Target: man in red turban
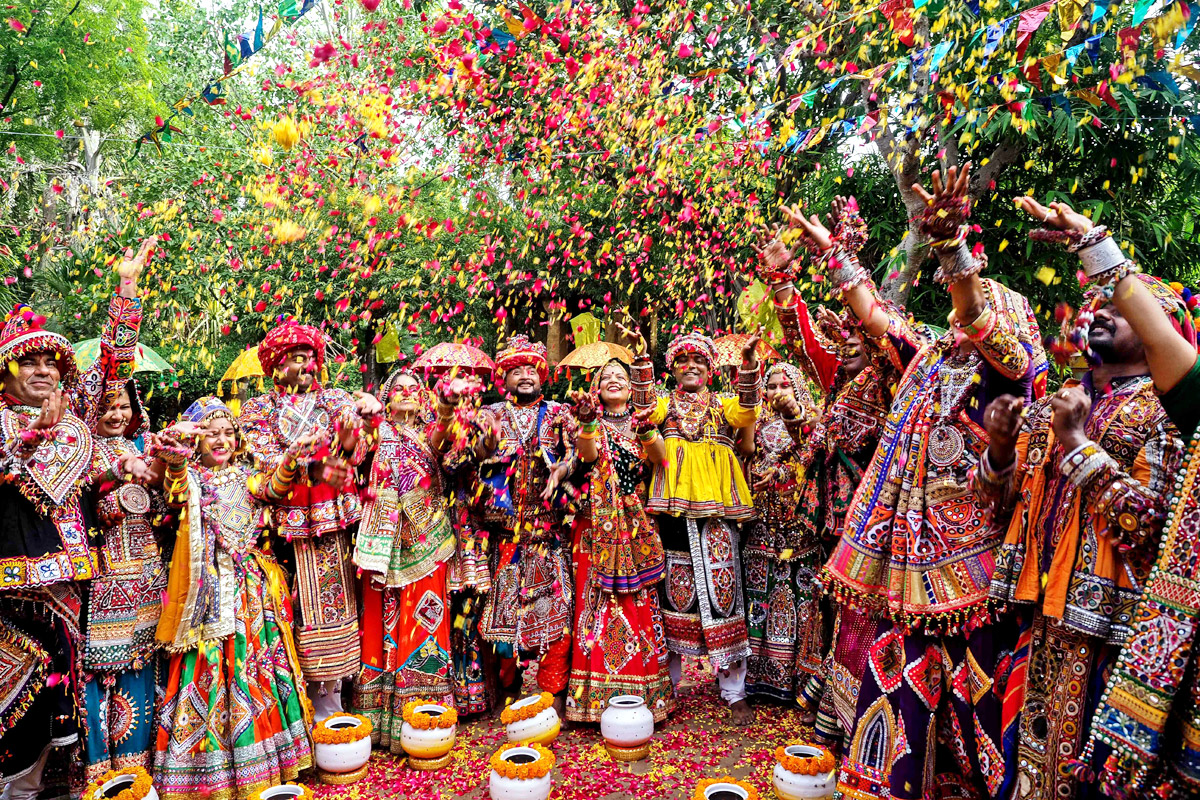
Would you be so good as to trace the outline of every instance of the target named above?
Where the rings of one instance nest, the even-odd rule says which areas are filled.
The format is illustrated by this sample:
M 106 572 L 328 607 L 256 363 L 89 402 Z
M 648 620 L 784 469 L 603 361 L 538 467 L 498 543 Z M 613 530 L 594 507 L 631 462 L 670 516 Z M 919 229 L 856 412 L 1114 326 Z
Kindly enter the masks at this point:
M 542 384 L 548 378 L 547 347 L 520 334 L 509 337 L 495 361 L 503 375 L 505 400 L 482 408 L 476 418 L 477 438 L 470 444 L 472 457 L 478 460 L 483 519 L 488 532 L 491 555 L 492 586 L 480 625 L 481 636 L 494 644 L 501 661 L 501 684 L 507 695 L 519 693 L 522 680 L 516 662 L 522 653 L 539 656 L 538 685 L 543 690 L 556 696 L 554 703 L 560 715 L 564 713 L 573 615 L 573 591 L 563 524 L 563 511 L 557 489 L 574 464 L 575 452 L 567 433 L 574 424 L 567 406 L 543 399 Z
M 106 457 L 92 434 L 101 412 L 132 376 L 141 312 L 137 280 L 155 241 L 151 237 L 135 256 L 131 249 L 117 268 L 121 284 L 112 298 L 97 360 L 81 374 L 68 339 L 43 327 L 44 319 L 22 304 L 0 321 L 0 585 L 0 660 L 4 689 L 0 694 L 0 781 L 6 800 L 34 800 L 43 787 L 43 773 L 52 748 L 79 745 L 79 720 L 84 711 L 84 678 L 73 655 L 84 643 L 82 620 L 84 586 L 100 572 L 98 552 L 89 532 L 97 523 L 89 488 L 108 472 L 127 473 L 126 460 Z M 89 719 L 90 726 L 107 732 L 107 720 Z
M 297 634 L 299 658 L 319 720 L 342 710 L 340 695 L 341 680 L 355 676 L 359 665 L 359 644 L 351 533 L 363 513 L 352 470 L 364 460 L 368 442 L 360 435 L 365 421 L 373 429 L 383 406 L 369 394 L 324 387 L 321 382 L 326 346 L 325 337 L 317 328 L 287 320 L 268 332 L 257 352 L 265 373 L 273 379 L 273 391 L 245 402 L 239 417 L 249 451 L 262 471 L 273 472 L 293 442 L 311 436 L 325 442 L 305 464 L 289 495 L 272 509 L 272 530 L 291 544 L 294 551 L 295 587 L 299 614 Z

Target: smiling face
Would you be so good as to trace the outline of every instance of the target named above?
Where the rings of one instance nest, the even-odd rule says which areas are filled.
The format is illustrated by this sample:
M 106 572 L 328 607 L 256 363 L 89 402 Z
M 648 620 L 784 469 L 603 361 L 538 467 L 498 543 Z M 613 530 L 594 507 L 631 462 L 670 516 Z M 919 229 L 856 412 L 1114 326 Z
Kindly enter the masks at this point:
M 389 390 L 388 405 L 389 417 L 394 421 L 412 417 L 417 413 L 420 407 L 420 394 L 421 386 L 416 379 L 408 375 L 400 375 L 392 384 Z
M 514 396 L 519 403 L 529 403 L 541 396 L 541 379 L 536 366 L 532 365 L 521 365 L 508 370 L 505 375 L 505 388 L 509 394 Z
M 773 402 L 777 396 L 786 394 L 790 394 L 794 395 L 794 390 L 786 375 L 780 370 L 776 370 L 770 374 L 764 392 L 764 398 L 767 403 Z
M 848 354 L 843 362 L 843 367 L 850 377 L 855 376 L 867 366 L 867 360 L 864 353 L 862 336 L 857 333 L 851 333 L 846 339 L 846 349 Z
M 96 428 L 96 434 L 103 437 L 123 436 L 133 417 L 133 410 L 129 393 L 123 389 L 107 407 L 97 423 Z
M 1145 356 L 1143 343 L 1120 312 L 1110 303 L 1097 310 L 1088 332 L 1088 344 L 1095 355 L 1105 364 L 1130 364 L 1144 360 Z
M 699 392 L 707 385 L 711 369 L 707 357 L 699 352 L 684 352 L 678 354 L 671 365 L 673 375 L 680 389 L 687 392 Z
M 231 420 L 223 416 L 214 416 L 207 419 L 203 424 L 204 431 L 200 441 L 200 449 L 201 461 L 204 466 L 211 468 L 221 466 L 232 460 L 236 452 L 238 438 L 236 428 Z
M 295 393 L 304 393 L 312 389 L 316 382 L 318 369 L 315 351 L 311 347 L 302 346 L 291 349 L 287 352 L 275 370 L 275 378 L 276 384 L 282 386 Z
M 44 401 L 51 396 L 60 383 L 61 375 L 56 354 L 52 351 L 41 351 L 27 354 L 14 362 L 10 362 L 0 378 L 0 385 L 5 393 L 10 395 L 23 405 L 41 406 Z
M 606 409 L 611 411 L 623 409 L 628 403 L 631 393 L 631 385 L 629 377 L 625 370 L 620 364 L 611 362 L 601 370 L 599 382 L 599 392 L 601 401 Z

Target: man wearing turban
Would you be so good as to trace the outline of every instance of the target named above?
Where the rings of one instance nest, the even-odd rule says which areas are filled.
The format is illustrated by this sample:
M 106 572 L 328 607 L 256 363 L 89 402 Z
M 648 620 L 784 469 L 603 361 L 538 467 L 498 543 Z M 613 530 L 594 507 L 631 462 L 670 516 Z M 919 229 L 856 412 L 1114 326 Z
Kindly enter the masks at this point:
M 1006 531 L 991 582 L 992 599 L 1020 612 L 1021 634 L 1007 691 L 1004 718 L 1008 782 L 1015 782 L 1014 799 L 1045 800 L 1077 796 L 1081 783 L 1072 765 L 1091 759 L 1081 751 L 1102 687 L 1094 678 L 1106 674 L 1130 631 L 1133 611 L 1154 561 L 1166 511 L 1166 488 L 1183 455 L 1183 443 L 1157 397 L 1141 339 L 1099 289 L 1092 289 L 1070 340 L 1083 347 L 1089 367 L 1082 377 L 1027 408 L 1022 399 L 1005 394 L 990 403 L 983 416 L 990 443 L 975 472 L 975 491 L 987 503 L 994 525 Z M 1160 280 L 1137 276 L 1172 317 L 1183 307 L 1182 299 Z M 1195 342 L 1190 317 L 1182 315 Z M 1103 765 L 1080 763 L 1091 771 Z
M 44 318 L 20 304 L 3 320 L 0 334 L 0 648 L 5 690 L 0 697 L 0 782 L 10 800 L 33 800 L 43 787 L 43 773 L 52 748 L 78 744 L 84 707 L 84 678 L 75 655 L 83 645 L 83 586 L 100 572 L 98 552 L 88 532 L 98 525 L 89 488 L 110 469 L 126 474 L 125 463 L 98 447 L 92 432 L 100 416 L 132 376 L 141 312 L 137 281 L 156 240 L 145 241 L 136 257 L 130 249 L 117 268 L 121 283 L 111 302 L 97 360 L 81 375 L 72 346 L 63 336 L 43 328 Z
M 362 462 L 367 450 L 367 438 L 360 435 L 365 421 L 373 429 L 383 406 L 371 395 L 321 385 L 326 349 L 325 335 L 315 327 L 286 320 L 268 332 L 258 350 L 260 364 L 273 381 L 273 391 L 245 402 L 239 420 L 248 450 L 260 472 L 272 474 L 294 442 L 315 436 L 324 443 L 300 464 L 302 469 L 288 495 L 273 502 L 271 531 L 291 543 L 294 550 L 295 588 L 299 614 L 297 636 L 300 661 L 319 720 L 342 710 L 340 682 L 357 674 L 360 655 L 352 534 L 363 512 L 352 470 Z
M 519 693 L 521 678 L 516 661 L 522 653 L 539 656 L 538 685 L 553 696 L 560 717 L 564 712 L 573 615 L 573 592 L 560 486 L 575 464 L 575 451 L 569 434 L 575 425 L 567 406 L 543 399 L 542 386 L 548 377 L 547 347 L 519 334 L 510 336 L 495 358 L 506 400 L 482 408 L 476 419 L 479 434 L 476 448 L 483 512 L 491 552 L 492 586 L 479 627 L 483 638 L 494 643 L 500 659 L 501 690 L 510 695 Z
M 676 336 L 667 348 L 666 359 L 677 385 L 673 393 L 658 398 L 653 390 L 653 366 L 645 352 L 633 364 L 633 402 L 636 409 L 651 409 L 649 420 L 655 426 L 641 440 L 648 451 L 660 436 L 666 447 L 666 459 L 654 465 L 646 510 L 657 516 L 666 560 L 662 607 L 672 682 L 678 685 L 682 677 L 681 656 L 707 656 L 716 671 L 722 699 L 730 706 L 733 723 L 747 727 L 755 718 L 746 698 L 747 663 L 751 652 L 745 610 L 743 577 L 737 524 L 755 515 L 751 495 L 735 445 L 746 432 L 752 437 L 759 406 L 761 380 L 756 355 L 759 338 L 753 336 L 743 349 L 737 396 L 722 399 L 708 388 L 717 357 L 713 339 L 697 331 Z

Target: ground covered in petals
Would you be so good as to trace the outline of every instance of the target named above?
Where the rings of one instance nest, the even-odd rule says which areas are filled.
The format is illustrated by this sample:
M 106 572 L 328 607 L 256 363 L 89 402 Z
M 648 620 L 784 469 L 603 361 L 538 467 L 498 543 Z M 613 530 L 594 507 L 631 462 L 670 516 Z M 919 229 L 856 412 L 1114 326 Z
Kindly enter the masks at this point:
M 736 729 L 729 724 L 727 707 L 720 699 L 714 677 L 706 666 L 692 661 L 687 667 L 674 715 L 657 728 L 649 759 L 629 765 L 613 761 L 607 755 L 597 726 L 572 725 L 550 747 L 557 757 L 552 798 L 560 800 L 617 800 L 621 798 L 689 798 L 697 782 L 704 778 L 728 775 L 754 783 L 767 798 L 776 746 L 805 739 L 808 733 L 798 709 L 777 704 L 757 705 L 757 721 L 748 729 Z M 431 774 L 410 769 L 401 758 L 378 752 L 373 755 L 367 778 L 346 787 L 312 785 L 320 800 L 350 800 L 360 798 L 406 798 L 410 800 L 439 800 L 460 797 L 472 800 L 487 797 L 488 758 L 505 742 L 503 727 L 496 717 L 460 723 L 451 766 Z

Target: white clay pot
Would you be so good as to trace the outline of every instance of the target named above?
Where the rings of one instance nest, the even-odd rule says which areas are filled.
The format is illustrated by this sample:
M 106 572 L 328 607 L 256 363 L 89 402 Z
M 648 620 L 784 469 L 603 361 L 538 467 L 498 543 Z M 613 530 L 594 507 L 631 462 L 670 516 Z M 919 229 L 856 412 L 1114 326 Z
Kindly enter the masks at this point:
M 507 725 L 506 730 L 507 737 L 510 742 L 530 742 L 546 746 L 557 737 L 561 728 L 561 721 L 553 706 L 549 706 L 530 719 L 519 720 Z M 538 702 L 540 696 L 536 695 L 513 702 L 511 709 L 518 709 L 524 706 Z
M 114 797 L 122 791 L 130 788 L 136 780 L 136 776 L 132 775 L 121 775 L 102 784 L 97 794 L 98 798 L 110 798 Z M 144 800 L 159 800 L 159 796 L 152 784 Z
M 492 800 L 547 800 L 552 789 L 552 778 L 550 773 L 536 779 L 510 779 L 491 770 L 489 780 L 489 795 Z M 537 751 L 528 747 L 515 747 L 505 752 L 504 758 L 509 761 L 515 756 L 531 756 L 535 759 L 540 757 Z
M 734 783 L 716 783 L 707 787 L 704 792 L 705 800 L 733 800 L 736 798 L 739 800 L 747 800 L 749 794 L 746 790 Z
M 405 721 L 401 730 L 401 746 L 410 757 L 429 760 L 441 758 L 452 750 L 455 740 L 457 727 L 423 729 L 415 728 Z M 439 704 L 424 704 L 416 707 L 416 711 L 423 713 L 444 713 L 448 708 Z
M 836 770 L 816 775 L 807 775 L 794 773 L 785 769 L 782 764 L 777 763 L 774 768 L 772 779 L 774 790 L 780 800 L 832 800 L 836 786 Z M 785 748 L 786 755 L 802 758 L 817 757 L 823 753 L 820 749 L 806 745 L 792 745 Z
M 314 743 L 314 754 L 317 767 L 327 773 L 349 773 L 360 769 L 366 765 L 369 760 L 371 752 L 371 740 L 369 734 L 353 741 L 341 743 Z M 362 727 L 362 722 L 354 717 L 335 714 L 325 720 L 326 727 L 337 729 Z
M 625 748 L 637 747 L 646 743 L 652 738 L 654 731 L 654 716 L 640 696 L 630 695 L 623 695 L 610 698 L 607 709 L 601 714 L 600 729 L 606 743 Z
M 303 788 L 296 785 L 279 785 L 264 790 L 258 795 L 263 800 L 293 800 L 303 796 Z

